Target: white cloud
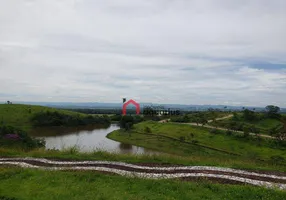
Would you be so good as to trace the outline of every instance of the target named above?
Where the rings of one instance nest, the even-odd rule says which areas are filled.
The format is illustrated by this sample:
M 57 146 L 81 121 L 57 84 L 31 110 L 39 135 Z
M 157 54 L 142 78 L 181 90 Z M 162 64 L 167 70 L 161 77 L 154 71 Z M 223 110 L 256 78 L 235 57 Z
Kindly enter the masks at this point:
M 235 105 L 264 105 L 274 102 L 280 105 L 285 105 L 286 89 L 286 42 L 285 38 L 286 32 L 286 2 L 282 0 L 267 1 L 263 0 L 238 1 L 220 0 L 213 1 L 207 0 L 161 0 L 147 1 L 139 0 L 103 1 L 81 0 L 42 0 L 36 1 L 12 0 L 0 1 L 0 101 L 11 97 L 15 101 L 19 100 L 52 101 L 95 101 L 118 102 L 122 96 L 140 99 L 140 101 L 195 104 L 221 104 L 225 102 Z M 256 61 L 282 65 L 279 69 L 271 70 L 272 64 L 266 69 L 250 64 Z

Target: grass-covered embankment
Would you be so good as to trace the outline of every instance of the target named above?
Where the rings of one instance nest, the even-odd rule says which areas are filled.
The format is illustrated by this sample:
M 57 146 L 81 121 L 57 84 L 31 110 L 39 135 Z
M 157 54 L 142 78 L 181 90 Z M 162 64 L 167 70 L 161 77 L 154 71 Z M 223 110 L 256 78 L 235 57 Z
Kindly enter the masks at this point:
M 53 108 L 41 106 L 27 105 L 14 104 L 10 105 L 6 104 L 0 104 L 0 124 L 5 125 L 16 127 L 24 130 L 28 131 L 34 126 L 74 126 L 92 124 L 98 123 L 101 124 L 109 124 L 110 122 L 109 118 L 98 116 L 93 116 L 76 112 Z
M 115 131 L 109 134 L 108 138 L 118 141 L 148 148 L 163 152 L 184 156 L 195 158 L 198 165 L 208 165 L 225 166 L 237 168 L 260 169 L 268 169 L 284 171 L 286 170 L 286 157 L 285 153 L 286 149 L 272 140 L 268 140 L 260 138 L 251 137 L 245 138 L 238 135 L 228 135 L 223 131 L 217 134 L 210 133 L 209 129 L 201 127 L 193 127 L 188 125 L 167 123 L 165 124 L 147 121 L 134 125 L 134 128 L 127 132 L 122 130 Z
M 46 171 L 12 168 L 0 168 L 0 199 L 21 199 L 26 200 L 39 199 L 43 200 L 54 199 L 109 199 L 185 199 L 260 199 L 284 199 L 286 194 L 282 191 L 271 190 L 262 188 L 242 185 L 220 185 L 211 183 L 207 181 L 193 182 L 186 182 L 170 180 L 148 180 L 133 178 L 127 178 L 114 175 L 101 174 L 96 172 L 80 172 Z

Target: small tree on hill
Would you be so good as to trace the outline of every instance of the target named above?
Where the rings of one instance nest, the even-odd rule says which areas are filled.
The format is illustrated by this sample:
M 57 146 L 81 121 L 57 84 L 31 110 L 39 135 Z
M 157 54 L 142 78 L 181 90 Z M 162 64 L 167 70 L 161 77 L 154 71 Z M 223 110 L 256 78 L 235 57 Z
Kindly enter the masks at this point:
M 272 118 L 279 118 L 282 116 L 278 113 L 280 112 L 280 108 L 277 106 L 272 105 L 268 105 L 267 107 L 266 105 L 266 109 L 265 107 L 267 117 Z
M 127 131 L 131 129 L 134 123 L 134 118 L 131 116 L 126 116 L 128 115 L 124 116 L 123 116 L 120 121 L 120 126 L 121 128 L 126 130 Z
M 244 137 L 248 137 L 250 134 L 250 130 L 248 126 L 244 126 L 243 129 Z
M 245 120 L 250 121 L 254 121 L 256 118 L 255 112 L 251 111 L 247 109 L 246 108 L 243 112 L 243 116 Z

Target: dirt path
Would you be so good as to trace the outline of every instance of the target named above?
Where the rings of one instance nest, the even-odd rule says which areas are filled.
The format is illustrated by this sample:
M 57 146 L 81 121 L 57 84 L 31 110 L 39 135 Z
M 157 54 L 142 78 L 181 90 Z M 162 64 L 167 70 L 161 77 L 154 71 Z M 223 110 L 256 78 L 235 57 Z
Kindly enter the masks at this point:
M 222 120 L 229 118 L 230 118 L 234 115 L 232 114 L 219 118 L 214 119 L 217 121 Z M 166 119 L 159 121 L 159 123 L 164 123 L 170 121 L 170 119 Z M 208 120 L 208 124 L 209 123 L 213 122 L 213 120 Z
M 45 170 L 79 170 L 83 171 L 87 170 L 94 171 L 98 171 L 106 173 L 110 173 L 128 177 L 133 177 L 149 179 L 171 179 L 194 180 L 194 178 L 198 178 L 202 177 L 222 183 L 241 184 L 248 184 L 270 188 L 276 188 L 282 190 L 286 190 L 286 173 L 277 172 L 255 171 L 256 172 L 251 171 L 239 170 L 228 168 L 204 166 L 178 166 L 166 165 L 162 166 L 155 164 L 149 163 L 148 166 L 137 164 L 130 164 L 122 162 L 102 161 L 74 161 L 54 160 L 35 158 L 0 158 L 0 165 L 5 166 L 17 166 L 25 168 L 29 168 Z

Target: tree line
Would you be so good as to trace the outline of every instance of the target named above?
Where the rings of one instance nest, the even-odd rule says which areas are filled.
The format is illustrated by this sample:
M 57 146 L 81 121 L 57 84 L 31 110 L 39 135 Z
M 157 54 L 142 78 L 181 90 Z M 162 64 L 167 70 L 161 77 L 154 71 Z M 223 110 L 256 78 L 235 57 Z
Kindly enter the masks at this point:
M 35 126 L 76 126 L 81 125 L 100 124 L 104 124 L 109 125 L 111 122 L 108 116 L 95 116 L 89 115 L 85 116 L 77 115 L 70 115 L 62 113 L 60 113 L 56 111 L 52 112 L 53 111 L 48 111 L 44 112 L 35 113 L 31 119 L 32 124 Z

